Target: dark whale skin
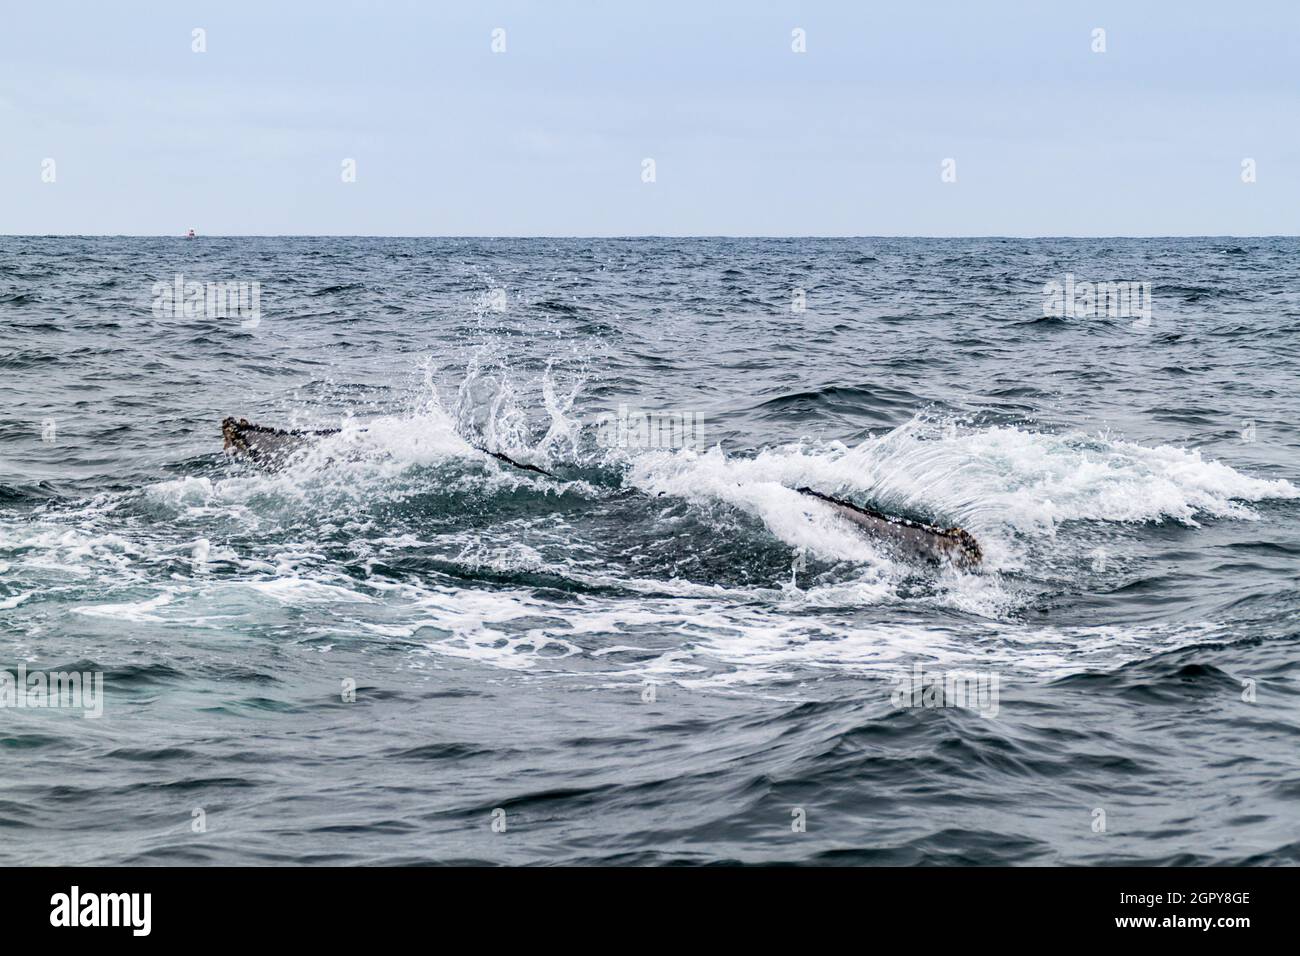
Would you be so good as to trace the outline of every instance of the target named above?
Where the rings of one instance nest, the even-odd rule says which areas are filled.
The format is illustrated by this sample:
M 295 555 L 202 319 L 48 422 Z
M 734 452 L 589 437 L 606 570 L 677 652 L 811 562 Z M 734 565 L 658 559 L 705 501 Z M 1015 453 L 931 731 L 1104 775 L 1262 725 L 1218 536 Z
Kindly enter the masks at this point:
M 270 466 L 281 464 L 295 453 L 310 445 L 316 439 L 340 433 L 341 429 L 301 430 L 284 430 L 250 423 L 247 419 L 228 417 L 221 422 L 225 450 L 230 453 L 246 457 L 261 465 Z M 554 478 L 552 473 L 534 465 L 520 462 L 503 453 L 479 448 L 484 454 L 520 469 Z
M 799 487 L 798 492 L 825 502 L 840 515 L 878 539 L 897 545 L 910 554 L 937 563 L 950 563 L 959 569 L 968 570 L 978 567 L 983 558 L 982 551 L 974 537 L 961 528 L 940 528 L 901 517 L 889 515 L 830 496 L 807 487 Z
M 314 439 L 338 433 L 340 429 L 308 430 L 281 430 L 253 424 L 245 420 L 228 417 L 221 423 L 225 450 L 229 453 L 245 456 L 259 464 L 270 465 L 281 463 L 296 452 L 310 444 Z

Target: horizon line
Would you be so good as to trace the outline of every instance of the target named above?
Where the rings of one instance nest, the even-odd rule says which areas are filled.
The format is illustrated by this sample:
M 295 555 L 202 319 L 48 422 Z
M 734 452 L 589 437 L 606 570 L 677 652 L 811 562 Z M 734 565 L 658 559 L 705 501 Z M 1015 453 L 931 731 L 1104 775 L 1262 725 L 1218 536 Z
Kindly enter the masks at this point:
M 193 238 L 183 233 L 14 233 L 0 232 L 0 238 L 70 238 L 93 239 L 101 238 L 200 239 L 278 238 L 353 239 L 508 239 L 575 240 L 609 239 L 626 240 L 675 239 L 761 239 L 765 240 L 834 239 L 1087 239 L 1275 239 L 1300 238 L 1300 234 L 1170 233 L 1126 234 L 964 234 L 938 235 L 912 234 L 743 234 L 709 233 L 674 234 L 666 233 L 625 234 L 545 234 L 541 233 L 499 234 L 333 233 L 197 233 Z

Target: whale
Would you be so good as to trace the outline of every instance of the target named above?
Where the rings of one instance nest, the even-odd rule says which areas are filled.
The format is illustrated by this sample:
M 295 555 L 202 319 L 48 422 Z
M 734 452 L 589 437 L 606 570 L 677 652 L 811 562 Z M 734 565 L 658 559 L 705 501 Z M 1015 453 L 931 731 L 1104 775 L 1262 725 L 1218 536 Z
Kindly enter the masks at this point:
M 287 430 L 254 424 L 243 418 L 226 417 L 221 424 L 225 452 L 236 456 L 244 457 L 262 466 L 277 466 L 283 464 L 296 453 L 310 447 L 316 440 L 341 433 L 341 429 L 335 428 L 308 430 Z M 521 470 L 537 473 L 550 478 L 557 478 L 554 474 L 534 465 L 518 461 L 503 453 L 473 445 L 478 451 Z
M 842 518 L 866 532 L 868 536 L 894 546 L 902 552 L 938 564 L 951 564 L 961 570 L 971 570 L 979 566 L 983 559 L 982 550 L 973 535 L 958 527 L 941 528 L 900 516 L 886 514 L 807 487 L 798 487 L 797 492 L 822 502 Z
M 949 564 L 961 570 L 974 570 L 983 560 L 982 550 L 974 536 L 959 527 L 939 527 L 905 517 L 887 514 L 808 487 L 804 486 L 795 490 L 827 507 L 870 537 L 908 556 L 937 564 Z M 281 464 L 319 439 L 340 433 L 341 429 L 285 430 L 254 424 L 243 418 L 228 417 L 221 422 L 224 449 L 227 453 L 246 458 L 261 466 L 274 467 Z M 480 452 L 515 468 L 553 478 L 558 476 L 538 466 L 518 461 L 503 453 L 473 445 Z
M 247 458 L 260 465 L 268 466 L 282 464 L 295 453 L 305 448 L 320 438 L 339 433 L 341 429 L 301 430 L 283 430 L 254 424 L 245 419 L 227 417 L 221 424 L 225 452 Z

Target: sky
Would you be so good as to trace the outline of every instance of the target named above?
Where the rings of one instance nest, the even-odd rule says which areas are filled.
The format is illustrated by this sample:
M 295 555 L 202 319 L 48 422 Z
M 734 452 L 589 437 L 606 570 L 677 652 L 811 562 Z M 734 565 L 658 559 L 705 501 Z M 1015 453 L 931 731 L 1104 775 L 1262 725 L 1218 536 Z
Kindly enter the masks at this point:
M 359 2 L 78 2 L 13 0 L 0 17 L 0 234 L 249 235 L 820 235 L 1296 235 L 1300 227 L 1300 2 L 1250 2 L 919 2 L 750 0 Z M 203 29 L 206 52 L 194 52 L 194 30 Z M 795 52 L 794 30 L 803 30 L 806 52 Z M 504 31 L 504 53 L 492 50 L 496 30 Z M 345 181 L 345 160 L 355 161 L 355 181 Z

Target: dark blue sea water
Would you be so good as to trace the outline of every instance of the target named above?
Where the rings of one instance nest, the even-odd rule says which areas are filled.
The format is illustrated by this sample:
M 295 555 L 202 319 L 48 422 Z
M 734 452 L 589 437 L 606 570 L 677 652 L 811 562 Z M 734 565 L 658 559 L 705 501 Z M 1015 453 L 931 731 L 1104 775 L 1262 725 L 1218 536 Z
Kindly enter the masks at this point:
M 102 717 L 71 707 L 0 707 L 0 863 L 463 863 L 1280 864 L 1300 862 L 1300 239 L 657 239 L 3 238 L 0 250 L 0 670 L 103 674 Z M 795 489 L 801 486 L 972 532 L 986 555 L 974 573 L 918 563 L 865 536 Z M 343 427 L 276 471 L 224 454 L 219 422 L 230 414 L 275 427 Z M 1044 283 L 1150 282 L 1150 316 L 1043 315 Z M 186 281 L 260 283 L 260 320 L 154 311 L 154 289 Z M 699 445 L 658 447 L 601 429 L 619 411 L 692 415 Z M 973 674 L 996 693 L 979 704 L 898 694 L 918 666 L 925 675 Z M 555 472 L 551 479 L 484 456 L 485 445 Z

